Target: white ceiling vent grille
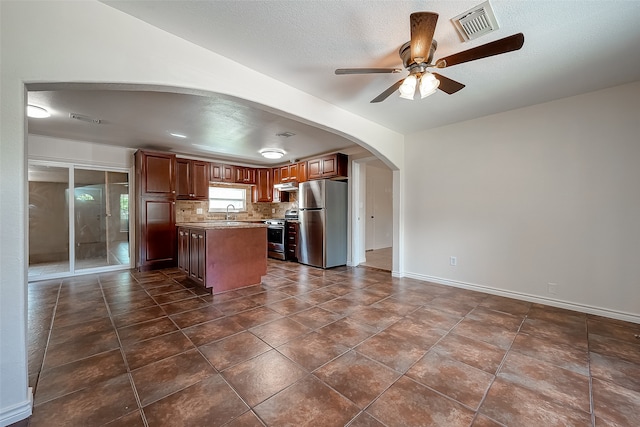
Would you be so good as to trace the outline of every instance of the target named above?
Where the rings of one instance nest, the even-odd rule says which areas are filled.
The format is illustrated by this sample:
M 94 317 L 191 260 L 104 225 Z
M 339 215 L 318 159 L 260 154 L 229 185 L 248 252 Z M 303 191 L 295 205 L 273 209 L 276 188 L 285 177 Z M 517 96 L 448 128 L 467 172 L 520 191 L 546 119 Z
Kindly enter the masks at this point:
M 451 19 L 451 20 L 461 36 L 466 41 L 472 40 L 493 32 L 499 28 L 497 21 L 489 1 L 485 1 L 485 2 Z

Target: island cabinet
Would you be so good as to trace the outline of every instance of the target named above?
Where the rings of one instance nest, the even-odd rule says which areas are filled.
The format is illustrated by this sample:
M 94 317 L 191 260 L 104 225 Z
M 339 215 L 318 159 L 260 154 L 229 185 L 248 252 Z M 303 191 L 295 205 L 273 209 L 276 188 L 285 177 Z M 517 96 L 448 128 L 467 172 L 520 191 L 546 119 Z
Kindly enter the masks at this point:
M 322 179 L 332 179 L 347 178 L 348 158 L 345 154 L 337 153 L 316 159 L 308 160 L 307 177 L 309 180 Z
M 260 284 L 267 269 L 267 230 L 265 224 L 244 224 L 236 226 L 228 225 L 224 221 L 219 224 L 211 223 L 200 226 L 196 223 L 178 226 L 178 267 L 193 281 L 204 286 L 215 294 L 243 287 Z
M 189 278 L 205 287 L 206 260 L 205 233 L 204 229 L 194 228 L 178 227 L 178 268 L 186 274 Z
M 210 166 L 208 162 L 185 159 L 176 159 L 176 194 L 178 199 L 203 200 L 208 200 L 208 193 Z
M 231 183 L 235 182 L 235 177 L 234 166 L 220 163 L 210 163 L 210 174 L 209 179 L 213 182 L 226 182 Z
M 160 268 L 175 267 L 176 261 L 175 192 L 175 177 L 176 159 L 174 154 L 159 153 L 139 150 L 135 153 L 136 193 L 135 201 L 137 220 L 134 246 L 136 259 L 135 264 L 138 270 L 143 271 Z

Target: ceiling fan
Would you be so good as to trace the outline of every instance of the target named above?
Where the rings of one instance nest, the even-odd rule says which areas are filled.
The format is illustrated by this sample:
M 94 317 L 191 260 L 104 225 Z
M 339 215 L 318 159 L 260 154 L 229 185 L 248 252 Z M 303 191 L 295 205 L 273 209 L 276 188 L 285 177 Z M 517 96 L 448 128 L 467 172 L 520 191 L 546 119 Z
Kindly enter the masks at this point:
M 400 90 L 400 97 L 413 99 L 417 85 L 423 98 L 433 93 L 437 88 L 448 94 L 454 94 L 466 86 L 461 83 L 436 73 L 429 72 L 427 68 L 444 68 L 462 63 L 518 50 L 524 45 L 524 35 L 520 33 L 438 59 L 435 63 L 431 62 L 437 48 L 437 41 L 433 39 L 439 14 L 431 12 L 417 12 L 410 15 L 411 40 L 400 47 L 399 52 L 404 68 L 410 73 L 407 77 L 398 81 L 371 101 L 371 103 L 376 103 L 384 100 L 397 90 Z M 398 68 L 344 68 L 335 70 L 336 75 L 356 74 L 399 73 L 404 70 Z

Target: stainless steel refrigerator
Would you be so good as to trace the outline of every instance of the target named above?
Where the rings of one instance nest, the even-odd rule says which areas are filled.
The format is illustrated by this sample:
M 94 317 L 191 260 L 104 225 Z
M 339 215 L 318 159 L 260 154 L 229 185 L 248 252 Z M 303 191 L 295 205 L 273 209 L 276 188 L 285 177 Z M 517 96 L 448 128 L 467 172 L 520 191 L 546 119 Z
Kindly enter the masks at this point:
M 328 268 L 337 266 L 346 265 L 347 257 L 347 182 L 324 180 L 314 180 L 300 183 L 298 196 L 300 229 L 299 233 L 299 262 L 305 264 L 323 268 Z

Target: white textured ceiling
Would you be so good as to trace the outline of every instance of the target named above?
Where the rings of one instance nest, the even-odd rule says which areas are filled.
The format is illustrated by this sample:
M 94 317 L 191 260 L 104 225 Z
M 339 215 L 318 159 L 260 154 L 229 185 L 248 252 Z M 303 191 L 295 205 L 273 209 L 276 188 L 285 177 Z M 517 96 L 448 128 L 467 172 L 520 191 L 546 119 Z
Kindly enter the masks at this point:
M 462 42 L 449 19 L 476 5 L 482 1 L 314 1 L 149 1 L 103 1 L 108 5 L 354 113 L 401 133 L 407 134 L 469 119 L 640 80 L 640 1 L 496 1 L 491 1 L 500 26 L 498 31 L 470 42 Z M 438 72 L 467 86 L 452 96 L 439 91 L 424 100 L 408 101 L 393 95 L 380 104 L 368 102 L 405 75 L 389 74 L 335 76 L 335 68 L 402 66 L 397 49 L 410 38 L 409 14 L 416 11 L 432 11 L 440 15 L 434 38 L 439 42 L 435 59 L 520 32 L 525 34 L 524 47 L 519 51 L 446 68 Z M 252 118 L 267 125 L 273 118 L 254 111 Z M 197 132 L 198 120 L 189 125 Z M 336 144 L 349 142 L 336 139 Z

